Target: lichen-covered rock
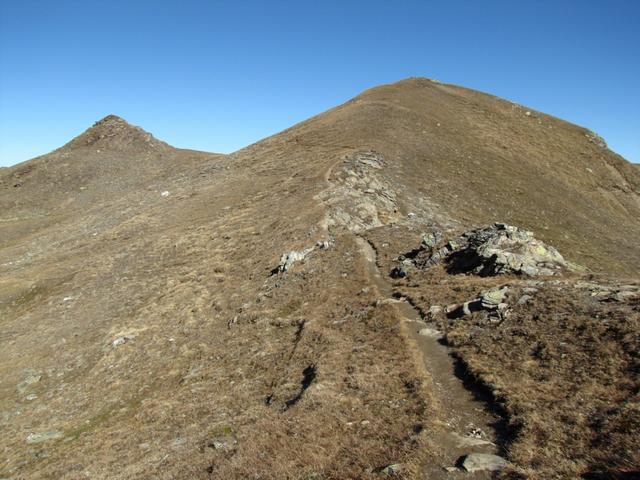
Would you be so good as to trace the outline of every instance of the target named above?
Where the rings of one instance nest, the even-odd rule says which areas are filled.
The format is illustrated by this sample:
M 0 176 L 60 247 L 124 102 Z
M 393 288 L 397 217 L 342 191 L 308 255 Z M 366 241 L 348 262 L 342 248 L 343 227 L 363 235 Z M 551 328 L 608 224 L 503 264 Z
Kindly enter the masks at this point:
M 434 248 L 442 239 L 442 233 L 438 231 L 434 231 L 426 233 L 422 236 L 421 247 L 425 248 Z
M 313 252 L 313 248 L 309 248 L 301 251 L 292 251 L 282 254 L 279 264 L 278 269 L 281 272 L 285 272 L 289 270 L 295 262 L 303 261 L 312 250 Z
M 463 303 L 449 305 L 445 310 L 447 318 L 454 319 L 469 315 L 475 312 L 486 311 L 490 317 L 501 319 L 504 315 L 507 305 L 504 301 L 508 291 L 508 287 L 504 286 L 499 288 L 495 288 L 482 292 L 479 297 Z
M 441 245 L 438 235 L 434 233 L 424 235 L 420 248 L 414 254 L 414 264 L 418 267 L 425 268 L 444 261 L 450 273 L 473 273 L 483 276 L 490 276 L 509 273 L 532 276 L 543 275 L 555 275 L 563 269 L 569 269 L 570 266 L 556 249 L 534 238 L 532 232 L 502 223 L 496 223 L 490 226 L 470 231 Z
M 314 246 L 299 251 L 293 250 L 282 254 L 278 266 L 272 271 L 272 275 L 278 272 L 286 272 L 297 262 L 303 261 L 315 250 L 328 250 L 334 243 L 334 238 L 330 238 L 327 240 L 318 240 Z
M 481 275 L 494 275 L 506 273 L 525 274 L 530 276 L 543 275 L 553 275 L 563 268 L 567 268 L 567 263 L 557 250 L 534 238 L 533 233 L 510 225 L 496 223 L 489 227 L 468 232 L 458 239 L 461 247 L 448 258 L 450 268 L 455 271 L 472 272 Z
M 401 472 L 402 468 L 401 464 L 395 463 L 396 464 L 391 464 L 384 467 L 378 470 L 380 474 L 388 476 L 393 476 L 397 475 Z
M 465 456 L 461 461 L 462 466 L 467 472 L 488 471 L 497 471 L 502 469 L 507 466 L 507 461 L 503 458 L 493 454 L 481 453 L 473 453 Z
M 488 290 L 482 293 L 480 299 L 483 307 L 487 309 L 494 309 L 498 307 L 503 301 L 507 292 L 507 286 L 500 288 L 496 288 Z

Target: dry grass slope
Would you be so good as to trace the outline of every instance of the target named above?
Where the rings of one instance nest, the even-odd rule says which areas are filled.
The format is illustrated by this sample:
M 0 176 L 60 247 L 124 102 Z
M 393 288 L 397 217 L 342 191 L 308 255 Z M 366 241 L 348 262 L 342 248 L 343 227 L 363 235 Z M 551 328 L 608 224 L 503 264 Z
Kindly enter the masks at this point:
M 527 227 L 570 259 L 601 275 L 635 276 L 640 263 L 640 171 L 604 147 L 588 130 L 488 95 L 423 79 L 411 79 L 370 90 L 348 102 L 228 156 L 176 149 L 111 115 L 54 152 L 0 171 L 0 453 L 0 477 L 16 479 L 255 478 L 259 479 L 378 478 L 386 465 L 401 463 L 400 478 L 420 478 L 426 467 L 436 465 L 434 478 L 450 478 L 444 447 L 434 440 L 447 420 L 430 387 L 430 371 L 425 370 L 396 309 L 381 300 L 356 237 L 367 236 L 376 246 L 384 273 L 398 254 L 414 247 L 421 231 L 434 222 L 450 233 L 498 220 Z M 599 302 L 569 283 L 541 289 L 540 299 L 518 310 L 513 324 L 491 329 L 475 318 L 442 327 L 470 371 L 495 390 L 519 435 L 506 445 L 512 474 L 530 478 L 563 478 L 637 471 L 637 390 L 638 304 L 631 302 Z M 491 283 L 519 279 L 477 279 L 431 272 L 402 281 L 395 287 L 425 308 L 434 302 L 457 301 Z M 272 274 L 283 252 L 312 248 L 319 241 L 331 242 L 285 272 Z

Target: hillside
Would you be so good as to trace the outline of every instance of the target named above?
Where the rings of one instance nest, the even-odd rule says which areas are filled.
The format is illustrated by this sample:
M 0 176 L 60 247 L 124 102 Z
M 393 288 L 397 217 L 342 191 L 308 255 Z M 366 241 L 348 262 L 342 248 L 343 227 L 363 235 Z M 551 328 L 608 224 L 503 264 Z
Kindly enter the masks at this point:
M 0 423 L 2 430 L 0 476 L 13 479 L 254 478 L 481 478 L 603 478 L 637 474 L 638 386 L 640 171 L 610 150 L 593 132 L 489 95 L 424 79 L 411 79 L 371 89 L 344 104 L 227 156 L 173 148 L 115 116 L 108 116 L 58 150 L 0 172 Z M 557 249 L 568 262 L 540 265 L 541 277 L 511 271 L 485 276 L 430 261 L 437 248 L 471 230 L 497 221 L 533 231 L 536 238 Z M 506 285 L 509 291 L 500 323 L 484 309 L 456 319 L 430 308 L 464 302 L 492 288 Z M 462 472 L 461 458 L 470 453 L 498 454 L 510 462 L 501 472 Z M 526 287 L 543 293 L 520 305 Z M 438 239 L 416 250 L 428 232 Z
M 58 222 L 62 218 L 77 216 L 77 212 L 102 206 L 132 191 L 158 189 L 166 178 L 174 177 L 189 166 L 215 158 L 216 154 L 176 149 L 156 139 L 152 135 L 114 115 L 109 115 L 60 148 L 48 154 L 0 171 L 0 211 L 4 212 L 3 221 L 10 221 L 10 230 L 6 228 L 5 235 L 21 235 Z

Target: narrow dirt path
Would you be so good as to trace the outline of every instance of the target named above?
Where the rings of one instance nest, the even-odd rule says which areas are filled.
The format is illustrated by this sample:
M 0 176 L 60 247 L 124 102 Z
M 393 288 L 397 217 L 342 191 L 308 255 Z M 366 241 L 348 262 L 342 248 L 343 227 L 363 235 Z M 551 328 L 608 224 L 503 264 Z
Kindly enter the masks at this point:
M 399 315 L 403 320 L 408 339 L 419 352 L 425 368 L 429 375 L 428 387 L 433 393 L 443 415 L 435 421 L 431 418 L 429 423 L 442 427 L 426 433 L 438 451 L 438 456 L 433 463 L 425 466 L 424 478 L 437 479 L 473 478 L 474 479 L 491 478 L 491 472 L 482 472 L 470 473 L 455 467 L 458 460 L 465 455 L 471 453 L 486 453 L 499 454 L 498 439 L 502 418 L 491 412 L 487 402 L 482 398 L 481 393 L 465 386 L 465 382 L 456 374 L 456 363 L 449 350 L 441 341 L 441 334 L 424 322 L 419 311 L 404 298 L 394 298 L 392 287 L 381 274 L 377 265 L 377 255 L 373 247 L 364 238 L 357 236 L 356 240 L 367 262 L 369 277 L 382 299 L 392 303 L 397 309 Z

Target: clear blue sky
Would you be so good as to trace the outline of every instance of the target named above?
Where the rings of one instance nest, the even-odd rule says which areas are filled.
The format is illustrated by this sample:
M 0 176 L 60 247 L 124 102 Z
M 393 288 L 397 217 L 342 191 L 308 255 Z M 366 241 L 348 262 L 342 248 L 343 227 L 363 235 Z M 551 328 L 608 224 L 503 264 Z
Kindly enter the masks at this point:
M 640 162 L 640 0 L 470 0 L 466 1 L 338 0 L 309 1 L 119 0 L 0 0 L 0 165 L 11 165 L 57 148 L 107 114 L 115 113 L 175 146 L 221 152 L 233 151 L 347 100 L 366 88 L 412 76 L 426 76 L 492 93 L 596 130 L 618 152 L 631 161 Z

